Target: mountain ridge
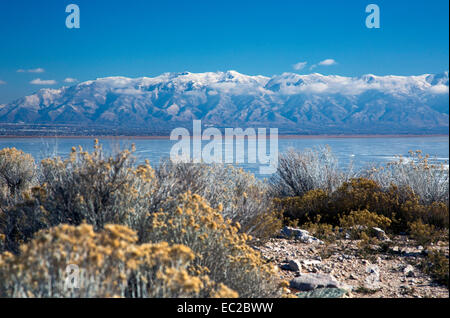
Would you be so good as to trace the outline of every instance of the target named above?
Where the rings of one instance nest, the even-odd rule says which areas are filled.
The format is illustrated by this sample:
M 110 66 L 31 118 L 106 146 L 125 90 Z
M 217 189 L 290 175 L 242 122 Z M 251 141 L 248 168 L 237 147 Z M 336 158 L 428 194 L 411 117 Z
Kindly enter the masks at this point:
M 196 73 L 165 73 L 155 77 L 130 78 L 121 76 L 105 77 L 59 88 L 44 88 L 32 94 L 0 106 L 0 124 L 41 125 L 78 125 L 82 127 L 109 127 L 121 130 L 136 129 L 145 132 L 169 131 L 175 127 L 191 127 L 193 119 L 201 119 L 204 124 L 219 127 L 256 127 L 279 128 L 281 133 L 309 134 L 314 133 L 323 134 L 336 133 L 349 134 L 398 133 L 402 134 L 425 133 L 448 133 L 449 108 L 448 95 L 449 76 L 448 71 L 437 74 L 426 74 L 415 76 L 378 76 L 371 74 L 355 77 L 349 77 L 334 75 L 285 73 L 268 77 L 260 75 L 252 76 L 233 71 Z

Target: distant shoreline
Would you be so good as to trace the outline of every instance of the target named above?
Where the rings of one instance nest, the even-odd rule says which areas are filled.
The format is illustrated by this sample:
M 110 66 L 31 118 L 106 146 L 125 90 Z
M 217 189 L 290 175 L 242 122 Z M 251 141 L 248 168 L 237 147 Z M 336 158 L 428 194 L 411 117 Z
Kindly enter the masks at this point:
M 281 139 L 307 139 L 340 138 L 411 138 L 424 137 L 422 138 L 441 137 L 449 137 L 449 134 L 429 134 L 425 135 L 415 134 L 408 135 L 396 134 L 365 134 L 357 135 L 359 134 L 347 135 L 327 135 L 279 135 L 278 138 Z M 91 136 L 81 135 L 53 135 L 55 136 L 47 135 L 40 136 L 38 135 L 26 135 L 22 136 L 18 135 L 0 135 L 0 139 L 29 139 L 38 138 L 49 139 L 53 138 L 68 139 L 131 139 L 154 140 L 160 140 L 169 139 L 171 136 L 125 136 L 103 135 L 95 135 Z

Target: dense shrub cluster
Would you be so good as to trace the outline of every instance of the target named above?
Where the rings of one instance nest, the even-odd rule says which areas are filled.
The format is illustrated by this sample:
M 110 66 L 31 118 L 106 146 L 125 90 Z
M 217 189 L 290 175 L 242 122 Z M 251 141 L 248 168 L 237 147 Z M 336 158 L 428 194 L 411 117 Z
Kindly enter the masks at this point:
M 90 297 L 94 296 L 145 297 L 265 297 L 280 296 L 281 286 L 273 267 L 265 262 L 251 245 L 272 236 L 279 231 L 283 221 L 304 227 L 323 240 L 331 240 L 345 234 L 372 243 L 374 226 L 395 233 L 407 233 L 422 246 L 442 239 L 441 231 L 449 231 L 448 192 L 448 170 L 431 162 L 430 158 L 416 151 L 409 159 L 355 174 L 349 168 L 346 172 L 339 170 L 336 159 L 328 148 L 298 153 L 292 150 L 280 157 L 278 171 L 268 184 L 233 166 L 177 163 L 166 160 L 153 169 L 148 162 L 138 165 L 133 156 L 133 149 L 106 155 L 96 140 L 92 153 L 74 147 L 68 159 L 48 158 L 36 165 L 32 157 L 14 148 L 0 150 L 0 296 L 39 297 Z M 82 270 L 83 287 L 75 291 L 64 288 L 65 267 L 70 264 L 78 265 Z M 442 257 L 433 256 L 427 269 L 437 277 L 442 277 Z
M 364 235 L 368 237 L 373 236 L 371 232 L 372 232 L 374 227 L 386 229 L 390 226 L 391 222 L 389 218 L 367 210 L 361 210 L 357 211 L 352 211 L 347 215 L 342 216 L 340 219 L 340 226 L 348 232 L 353 239 L 359 239 Z
M 96 230 L 103 228 L 105 224 L 112 223 L 130 225 L 139 222 L 139 216 L 147 212 L 148 198 L 153 186 L 153 171 L 148 164 L 135 167 L 132 155 L 128 149 L 111 156 L 106 157 L 99 143 L 95 141 L 94 150 L 91 154 L 81 148 L 77 149 L 73 148 L 69 158 L 63 160 L 59 157 L 44 159 L 39 166 L 40 178 L 40 183 L 23 192 L 20 199 L 15 204 L 5 208 L 0 216 L 0 231 L 5 235 L 5 245 L 8 250 L 18 253 L 18 246 L 31 238 L 35 231 L 64 223 L 78 225 L 85 221 L 93 225 Z
M 355 223 L 351 226 L 376 226 L 375 218 L 382 218 L 386 228 L 395 233 L 407 233 L 420 242 L 432 242 L 439 235 L 439 231 L 449 229 L 448 186 L 448 170 L 444 166 L 431 163 L 429 156 L 424 156 L 419 152 L 411 152 L 411 157 L 387 164 L 385 167 L 374 168 L 357 173 L 361 177 L 351 177 L 351 173 L 343 174 L 333 164 L 336 160 L 328 150 L 310 150 L 303 154 L 292 151 L 282 157 L 276 177 L 272 179 L 273 192 L 278 195 L 274 200 L 276 207 L 281 210 L 287 218 L 310 228 L 314 228 L 313 223 L 328 224 L 331 228 L 349 223 Z M 337 170 L 333 173 L 329 173 L 330 167 Z M 322 232 L 327 228 L 322 226 Z
M 218 164 L 209 165 L 205 164 L 174 163 L 169 160 L 164 160 L 155 170 L 159 189 L 164 198 L 177 196 L 188 191 L 199 195 L 208 201 L 211 206 L 216 209 L 220 206 L 222 215 L 226 218 L 240 223 L 241 231 L 261 239 L 268 238 L 281 228 L 281 216 L 274 208 L 268 187 L 260 180 L 256 179 L 253 175 L 235 167 Z
M 439 229 L 448 229 L 449 223 L 449 212 L 447 204 L 443 202 L 434 202 L 428 205 L 422 204 L 419 197 L 408 188 L 402 189 L 392 184 L 388 189 L 384 189 L 374 181 L 362 178 L 358 178 L 345 182 L 335 191 L 331 193 L 327 193 L 322 190 L 312 190 L 300 197 L 291 197 L 275 199 L 275 203 L 284 210 L 287 217 L 298 220 L 301 225 L 320 215 L 321 222 L 337 225 L 342 217 L 348 215 L 353 211 L 367 210 L 389 219 L 393 222 L 389 228 L 396 233 L 407 232 L 411 223 L 419 221 L 425 224 L 429 224 Z
M 205 297 L 219 295 L 233 297 L 238 295 L 224 286 L 212 284 L 207 276 L 193 276 L 189 274 L 188 267 L 195 256 L 189 248 L 183 245 L 171 245 L 164 243 L 136 245 L 137 235 L 127 227 L 119 225 L 106 225 L 102 231 L 96 233 L 91 225 L 83 224 L 78 227 L 63 225 L 38 232 L 29 243 L 21 246 L 21 252 L 18 256 L 8 253 L 0 254 L 0 297 Z M 77 266 L 79 272 L 73 282 L 78 284 L 77 289 L 66 282 L 69 277 L 65 271 L 70 266 Z
M 238 234 L 239 224 L 232 226 L 231 220 L 227 220 L 222 216 L 221 209 L 214 209 L 210 207 L 206 200 L 199 196 L 186 193 L 166 202 L 160 213 L 153 213 L 148 221 L 147 230 L 141 240 L 155 242 L 165 241 L 174 244 L 182 244 L 190 247 L 197 254 L 194 263 L 200 271 L 206 270 L 213 281 L 225 283 L 229 287 L 236 291 L 243 297 L 267 297 L 276 296 L 279 289 L 272 278 L 275 273 L 275 268 L 264 262 L 256 251 L 246 243 L 252 238 L 245 234 Z
M 278 208 L 284 211 L 284 215 L 289 218 L 297 221 L 302 224 L 310 220 L 316 220 L 317 217 L 327 216 L 329 213 L 328 206 L 329 208 L 329 194 L 325 191 L 321 189 L 317 189 L 309 191 L 302 196 L 287 197 L 274 199 L 274 203 L 278 206 Z
M 126 150 L 111 156 L 105 156 L 100 145 L 96 142 L 92 153 L 85 151 L 80 147 L 78 151 L 74 147 L 69 158 L 65 160 L 58 158 L 51 158 L 45 159 L 41 162 L 42 184 L 39 188 L 34 188 L 36 201 L 45 210 L 50 226 L 66 223 L 79 225 L 83 220 L 93 225 L 95 229 L 101 229 L 106 223 L 129 224 L 134 214 L 139 214 L 147 206 L 146 197 L 152 190 L 153 169 L 147 164 L 135 167 L 134 160 L 130 151 Z
M 274 212 L 272 202 L 263 184 L 244 172 L 230 167 L 214 167 L 165 163 L 155 170 L 148 164 L 136 165 L 131 151 L 126 150 L 107 156 L 96 141 L 92 153 L 74 147 L 68 159 L 49 158 L 42 161 L 39 167 L 39 179 L 22 188 L 15 201 L 2 207 L 0 214 L 0 247 L 15 254 L 4 253 L 2 257 L 4 268 L 3 275 L 10 278 L 0 282 L 4 295 L 14 295 L 39 297 L 80 296 L 170 297 L 187 296 L 191 297 L 220 296 L 263 297 L 279 296 L 280 288 L 272 266 L 264 263 L 259 254 L 249 245 L 253 238 L 250 233 L 261 239 L 273 234 L 281 225 L 281 218 Z M 138 258 L 134 259 L 134 269 L 126 260 L 135 257 L 126 251 L 143 250 L 139 257 L 154 258 L 159 252 L 150 244 L 163 244 L 165 249 L 175 249 L 182 245 L 193 255 L 188 262 L 175 260 L 178 265 L 161 262 L 160 269 Z M 60 280 L 64 275 L 62 265 L 76 260 L 88 262 L 79 265 L 87 271 L 84 279 L 93 283 L 76 295 L 61 290 Z M 127 239 L 111 242 L 104 241 L 116 228 Z M 102 269 L 96 269 L 99 263 L 88 257 L 94 254 L 109 261 L 102 263 Z M 183 290 L 184 280 L 195 283 L 195 289 Z M 116 285 L 102 285 L 101 280 L 116 282 L 118 276 L 124 280 Z M 147 285 L 155 277 L 162 280 L 153 287 Z M 125 259 L 109 253 L 112 247 Z M 36 272 L 42 272 L 44 276 L 34 277 Z M 173 282 L 168 279 L 173 276 L 180 278 Z M 80 244 L 76 242 L 80 236 L 84 237 Z M 49 278 L 53 284 L 44 286 Z M 24 268 L 18 264 L 30 264 Z M 34 286 L 36 281 L 43 285 Z
M 433 251 L 427 255 L 426 259 L 422 262 L 421 266 L 423 270 L 434 278 L 436 282 L 445 285 L 449 288 L 449 259 L 447 254 L 447 256 L 441 251 Z

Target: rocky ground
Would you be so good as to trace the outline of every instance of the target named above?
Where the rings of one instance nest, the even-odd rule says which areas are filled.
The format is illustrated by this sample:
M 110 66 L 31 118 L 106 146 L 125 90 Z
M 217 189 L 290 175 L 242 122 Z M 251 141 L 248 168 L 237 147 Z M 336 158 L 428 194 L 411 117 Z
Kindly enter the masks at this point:
M 391 239 L 384 249 L 375 248 L 362 251 L 358 245 L 358 241 L 346 239 L 336 241 L 332 243 L 324 243 L 316 239 L 309 237 L 298 239 L 274 238 L 258 248 L 264 257 L 277 265 L 282 278 L 290 282 L 290 292 L 307 297 L 314 297 L 327 290 L 340 291 L 334 297 L 374 297 L 403 298 L 407 297 L 424 298 L 449 298 L 449 292 L 447 287 L 435 283 L 431 277 L 422 272 L 419 265 L 424 258 L 426 252 L 423 247 L 417 246 L 405 236 L 398 236 Z M 448 244 L 438 244 L 430 248 L 443 250 L 448 254 Z

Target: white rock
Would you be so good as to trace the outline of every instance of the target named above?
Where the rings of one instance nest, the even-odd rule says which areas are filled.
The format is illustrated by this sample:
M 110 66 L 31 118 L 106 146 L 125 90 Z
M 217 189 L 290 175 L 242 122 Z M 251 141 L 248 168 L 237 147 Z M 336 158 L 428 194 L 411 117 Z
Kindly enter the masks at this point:
M 308 231 L 300 229 L 299 229 L 286 226 L 281 230 L 281 235 L 288 238 L 292 238 L 297 239 L 304 243 L 313 244 L 324 244 L 324 242 L 312 236 Z
M 403 269 L 403 273 L 408 277 L 414 277 L 415 275 L 414 271 L 415 271 L 413 266 L 409 265 L 408 265 Z
M 290 286 L 295 289 L 302 291 L 307 291 L 312 290 L 318 288 L 341 288 L 342 286 L 332 275 L 316 274 L 301 274 L 300 276 L 295 278 L 290 281 Z
M 302 260 L 301 263 L 308 266 L 311 265 L 317 265 L 321 264 L 321 261 L 319 260 Z
M 390 238 L 386 235 L 385 231 L 380 228 L 376 227 L 373 227 L 372 229 L 375 233 L 376 237 L 380 240 L 384 241 L 388 241 L 389 239 Z

